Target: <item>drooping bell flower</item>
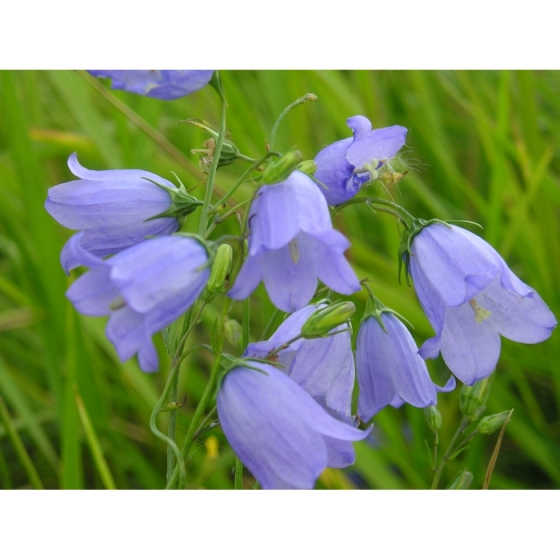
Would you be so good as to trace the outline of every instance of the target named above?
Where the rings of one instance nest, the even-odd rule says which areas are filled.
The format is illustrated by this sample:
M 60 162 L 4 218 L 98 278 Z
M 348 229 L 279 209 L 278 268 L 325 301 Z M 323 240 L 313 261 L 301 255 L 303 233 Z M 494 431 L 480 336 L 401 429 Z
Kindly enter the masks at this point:
M 76 310 L 85 315 L 96 316 L 109 316 L 105 334 L 115 347 L 121 361 L 125 361 L 138 354 L 140 368 L 145 372 L 153 372 L 158 370 L 158 358 L 151 337 L 173 322 L 189 309 L 205 287 L 210 274 L 208 265 L 209 256 L 206 248 L 198 240 L 180 235 L 148 239 L 129 248 L 106 260 L 94 256 L 83 249 L 80 238 L 84 233 L 80 232 L 71 238 L 72 249 L 80 264 L 90 267 L 89 271 L 76 280 L 66 293 Z
M 150 172 L 139 170 L 117 170 L 97 171 L 89 170 L 80 165 L 74 152 L 68 159 L 69 170 L 80 179 L 58 185 L 49 189 L 45 207 L 48 213 L 63 226 L 70 229 L 84 231 L 80 237 L 82 248 L 96 256 L 103 257 L 116 253 L 141 241 L 147 237 L 169 235 L 177 230 L 180 224 L 178 217 L 188 214 L 200 203 L 182 188 L 178 188 L 168 181 Z M 76 254 L 72 250 L 76 243 L 67 242 L 61 253 L 61 264 L 66 272 L 79 265 Z M 170 214 L 164 217 L 153 218 L 161 214 Z
M 544 341 L 549 337 L 557 322 L 553 314 L 535 291 L 524 283 L 512 272 L 499 254 L 486 242 L 475 234 L 455 225 L 431 224 L 423 228 L 413 239 L 409 256 L 409 268 L 419 300 L 437 335 L 421 345 L 420 354 L 425 358 L 436 358 L 440 352 L 449 369 L 464 383 L 471 385 L 478 380 L 488 377 L 496 367 L 501 347 L 500 335 L 513 341 L 532 344 Z
M 218 416 L 225 435 L 236 454 L 256 478 L 264 489 L 312 489 L 317 478 L 327 466 L 337 466 L 344 463 L 345 444 L 366 438 L 370 431 L 361 431 L 332 417 L 303 389 L 285 374 L 270 365 L 254 362 L 248 362 L 260 371 L 242 366 L 235 367 L 226 374 L 217 397 Z
M 362 187 L 368 184 L 377 178 L 380 168 L 389 160 L 395 156 L 405 143 L 407 133 L 407 129 L 398 125 L 372 130 L 371 122 L 365 117 L 361 116 L 354 116 L 345 121 L 354 133 L 353 137 L 338 141 L 326 147 L 319 152 L 314 160 L 317 166 L 314 176 L 329 189 L 320 188 L 329 205 L 338 205 L 354 197 Z
M 212 77 L 214 70 L 90 70 L 89 72 L 92 76 L 100 78 L 110 78 L 112 82 L 111 89 L 119 89 L 141 95 L 164 100 L 174 100 L 190 94 L 206 86 Z
M 301 338 L 286 346 L 286 343 L 300 335 L 303 325 L 316 310 L 327 308 L 326 302 L 307 306 L 289 316 L 268 340 L 249 344 L 244 354 L 247 357 L 264 358 L 277 347 L 282 349 L 274 356 L 281 366 L 281 370 L 313 397 L 321 401 L 325 407 L 343 416 L 351 417 L 351 406 L 355 375 L 354 361 L 351 342 L 351 334 L 348 323 L 331 330 L 328 336 L 317 338 Z
M 347 295 L 360 290 L 359 281 L 344 256 L 344 251 L 351 245 L 342 234 L 332 228 L 331 220 L 326 202 L 317 185 L 305 174 L 296 170 L 286 180 L 276 184 L 261 187 L 251 207 L 249 217 L 249 254 L 238 275 L 234 285 L 228 295 L 234 299 L 246 299 L 255 289 L 262 280 L 275 307 L 287 312 L 294 312 L 306 306 L 314 295 L 318 279 L 336 292 Z
M 444 388 L 440 388 L 431 381 L 425 362 L 419 355 L 417 346 L 406 326 L 389 310 L 380 312 L 375 316 L 370 314 L 361 323 L 356 344 L 356 370 L 360 392 L 358 402 L 358 415 L 362 421 L 367 422 L 384 407 L 388 405 L 398 407 L 405 403 L 422 408 L 436 404 L 438 391 L 451 391 L 455 386 L 455 380 L 452 375 Z

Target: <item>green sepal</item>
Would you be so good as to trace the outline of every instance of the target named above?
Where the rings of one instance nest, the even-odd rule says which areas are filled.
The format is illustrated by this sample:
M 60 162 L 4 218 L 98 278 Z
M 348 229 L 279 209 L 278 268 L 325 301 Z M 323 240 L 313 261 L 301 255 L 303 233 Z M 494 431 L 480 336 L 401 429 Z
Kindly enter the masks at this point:
M 251 358 L 235 357 L 226 353 L 222 353 L 222 370 L 219 372 L 216 385 L 216 395 L 220 388 L 226 375 L 233 369 L 237 367 L 243 367 L 254 370 L 265 375 L 268 375 L 268 373 L 254 364 L 256 362 L 273 366 L 278 366 L 278 363 L 268 360 L 264 360 L 256 358 Z
M 180 184 L 179 188 L 172 188 L 158 183 L 152 179 L 146 178 L 145 179 L 151 182 L 168 193 L 171 198 L 171 204 L 168 209 L 164 212 L 151 217 L 144 221 L 150 221 L 158 218 L 169 217 L 175 218 L 182 224 L 186 216 L 192 213 L 199 206 L 203 205 L 203 201 L 198 200 L 187 192 L 184 186 L 176 176 Z
M 278 160 L 268 165 L 262 176 L 261 180 L 262 184 L 271 185 L 285 181 L 303 160 L 303 154 L 298 150 L 294 150 L 285 154 Z
M 205 120 L 196 118 L 191 118 L 180 122 L 190 124 L 202 129 L 212 137 L 204 142 L 202 149 L 192 149 L 191 153 L 196 154 L 200 153 L 206 155 L 200 159 L 207 168 L 211 163 L 217 141 L 220 133 Z M 238 159 L 253 161 L 252 159 L 242 154 L 235 144 L 228 139 L 224 138 L 218 164 L 218 168 L 223 166 L 232 164 Z
M 367 285 L 366 286 L 370 294 L 370 295 L 365 308 L 364 314 L 362 318 L 361 322 L 370 317 L 374 317 L 382 328 L 386 334 L 389 334 L 383 322 L 382 317 L 382 313 L 391 313 L 399 319 L 410 326 L 410 328 L 414 329 L 413 325 L 404 317 L 393 309 L 387 307 L 377 298 L 373 294 Z

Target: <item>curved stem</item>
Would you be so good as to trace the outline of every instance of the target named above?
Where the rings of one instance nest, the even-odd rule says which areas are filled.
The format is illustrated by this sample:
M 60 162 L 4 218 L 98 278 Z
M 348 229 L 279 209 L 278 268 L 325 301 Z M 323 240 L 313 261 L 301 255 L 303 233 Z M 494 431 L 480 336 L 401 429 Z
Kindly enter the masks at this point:
M 191 446 L 194 441 L 196 432 L 199 426 L 200 419 L 210 399 L 215 388 L 221 363 L 224 338 L 223 322 L 226 314 L 228 305 L 227 298 L 224 298 L 224 303 L 222 317 L 222 322 L 216 346 L 214 350 L 216 357 L 211 372 L 210 377 L 190 423 L 189 427 L 181 452 L 182 457 L 186 458 Z M 165 489 L 172 488 L 179 474 L 176 467 Z M 184 481 L 182 482 L 180 477 L 179 484 L 180 489 L 184 487 Z
M 203 236 L 207 228 L 208 217 L 208 213 L 213 192 L 216 173 L 221 153 L 226 132 L 226 111 L 227 105 L 223 93 L 220 92 L 221 110 L 220 117 L 220 121 L 215 151 L 212 160 L 208 175 L 206 191 L 201 213 L 198 231 L 198 235 Z
M 354 198 L 336 207 L 331 212 L 331 216 L 334 217 L 339 212 L 346 207 L 354 204 L 358 204 L 362 203 L 366 204 L 372 208 L 379 211 L 391 214 L 398 218 L 406 227 L 410 229 L 415 220 L 413 216 L 401 206 L 393 202 L 378 198 L 364 197 L 357 197 L 359 198 Z
M 303 96 L 292 103 L 282 112 L 276 121 L 272 129 L 271 134 L 269 145 L 271 151 L 273 149 L 276 133 L 280 124 L 287 114 L 295 107 L 308 101 L 313 101 L 317 100 L 317 96 L 312 93 L 308 93 Z
M 177 466 L 174 465 L 173 469 L 178 470 L 180 484 L 186 480 L 186 472 L 184 462 L 182 458 L 180 450 L 174 441 L 160 431 L 157 427 L 156 423 L 157 417 L 161 410 L 174 382 L 176 377 L 178 377 L 179 368 L 176 364 L 171 371 L 161 396 L 151 414 L 149 423 L 152 433 L 167 443 L 168 447 L 174 455 L 177 460 Z M 167 474 L 169 483 L 171 476 L 168 468 Z

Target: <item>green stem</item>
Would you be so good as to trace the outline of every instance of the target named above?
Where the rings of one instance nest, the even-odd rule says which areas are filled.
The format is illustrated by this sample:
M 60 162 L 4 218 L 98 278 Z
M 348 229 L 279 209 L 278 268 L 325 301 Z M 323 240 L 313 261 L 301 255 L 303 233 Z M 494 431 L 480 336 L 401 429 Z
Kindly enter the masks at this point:
M 178 377 L 179 369 L 179 365 L 175 364 L 172 368 L 161 396 L 152 412 L 149 423 L 152 433 L 167 443 L 168 447 L 168 461 L 169 459 L 169 449 L 172 452 L 177 460 L 180 483 L 186 481 L 186 472 L 184 462 L 182 459 L 181 453 L 174 440 L 162 433 L 157 427 L 156 422 L 157 418 L 173 385 Z M 170 475 L 168 462 L 167 478 L 169 483 Z M 177 468 L 174 464 L 174 468 L 177 469 Z
M 215 388 L 221 363 L 224 339 L 223 320 L 227 312 L 228 301 L 224 297 L 224 304 L 222 316 L 222 323 L 218 339 L 217 346 L 214 350 L 216 355 L 211 372 L 210 377 L 190 423 L 189 427 L 181 452 L 183 458 L 186 458 L 191 446 L 194 441 L 196 432 L 199 425 L 200 419 L 210 399 Z M 176 467 L 167 485 L 166 489 L 172 488 L 177 478 L 178 473 Z M 180 489 L 184 487 L 184 483 L 180 478 L 179 485 Z
M 169 413 L 168 434 L 168 438 L 174 442 L 175 442 L 176 432 L 176 426 L 177 410 L 173 409 Z M 171 478 L 175 465 L 175 450 L 170 446 L 168 446 L 167 453 L 167 481 Z M 177 402 L 178 396 L 179 373 L 173 377 L 171 385 L 169 402 Z M 176 367 L 177 373 L 179 370 L 179 363 Z
M 346 207 L 354 204 L 358 204 L 362 203 L 366 204 L 372 208 L 379 211 L 391 214 L 397 218 L 409 229 L 411 229 L 415 219 L 412 215 L 399 205 L 393 202 L 382 199 L 367 197 L 357 197 L 359 198 L 354 198 L 336 207 L 331 212 L 331 216 L 334 217 L 339 212 Z
M 208 174 L 207 185 L 199 223 L 198 234 L 202 237 L 206 231 L 208 219 L 208 213 L 213 192 L 216 173 L 221 153 L 226 132 L 226 111 L 227 105 L 222 91 L 220 95 L 221 110 L 220 115 L 220 121 L 216 146 L 211 165 Z
M 213 207 L 210 211 L 210 213 L 218 212 L 220 208 L 235 192 L 245 181 L 249 174 L 255 170 L 268 160 L 271 156 L 280 156 L 280 153 L 270 151 L 264 156 L 248 168 L 241 176 L 238 180 L 229 190 Z
M 437 489 L 438 484 L 444 467 L 449 458 L 455 450 L 453 448 L 454 445 L 459 436 L 464 432 L 470 423 L 470 421 L 466 418 L 464 416 L 459 427 L 455 433 L 448 447 L 447 448 L 441 461 L 435 472 L 433 481 L 430 489 Z
M 275 308 L 274 312 L 272 313 L 271 317 L 266 326 L 262 334 L 260 339 L 261 341 L 267 339 L 269 336 L 275 321 L 280 311 L 279 309 Z
M 276 121 L 271 132 L 271 135 L 269 144 L 270 150 L 274 150 L 273 149 L 276 133 L 280 124 L 287 114 L 295 107 L 308 101 L 313 101 L 317 100 L 317 96 L 312 93 L 308 93 L 303 96 L 292 103 L 282 112 Z
M 243 489 L 243 464 L 240 459 L 236 455 L 235 468 L 234 466 L 235 471 L 234 480 L 234 490 Z

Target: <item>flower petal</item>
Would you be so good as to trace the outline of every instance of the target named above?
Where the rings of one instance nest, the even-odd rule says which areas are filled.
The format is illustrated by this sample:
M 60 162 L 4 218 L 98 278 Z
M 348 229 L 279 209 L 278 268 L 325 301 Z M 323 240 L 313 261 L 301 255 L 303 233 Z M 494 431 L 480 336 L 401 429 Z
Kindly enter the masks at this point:
M 493 326 L 486 320 L 480 323 L 476 323 L 474 311 L 468 302 L 459 307 L 450 307 L 446 309 L 445 321 L 441 336 L 440 348 L 443 359 L 454 375 L 467 385 L 471 385 L 478 380 L 488 377 L 495 368 L 499 357 L 501 346 L 500 336 Z
M 407 129 L 398 125 L 372 130 L 364 134 L 362 130 L 348 149 L 346 156 L 347 161 L 356 168 L 361 168 L 365 163 L 370 163 L 374 160 L 381 162 L 389 159 L 395 156 L 402 147 L 406 141 Z

